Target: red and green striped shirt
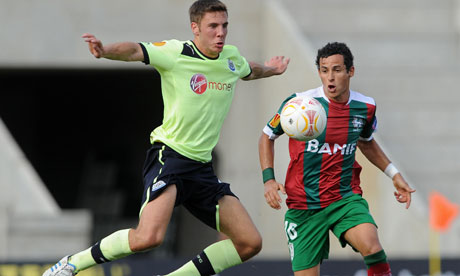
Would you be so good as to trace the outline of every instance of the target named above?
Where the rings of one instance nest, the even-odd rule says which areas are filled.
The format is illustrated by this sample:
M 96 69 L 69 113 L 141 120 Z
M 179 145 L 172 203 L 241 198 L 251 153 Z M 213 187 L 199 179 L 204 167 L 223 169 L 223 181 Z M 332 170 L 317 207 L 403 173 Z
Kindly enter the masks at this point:
M 362 194 L 359 176 L 362 168 L 355 159 L 358 140 L 371 140 L 377 124 L 375 115 L 376 107 L 374 99 L 351 90 L 348 103 L 337 103 L 330 100 L 325 96 L 322 86 L 308 91 L 293 94 L 284 101 L 277 113 L 264 128 L 264 133 L 268 135 L 270 139 L 275 139 L 284 133 L 279 122 L 279 115 L 284 104 L 290 99 L 299 95 L 308 95 L 317 99 L 325 108 L 327 115 L 327 122 L 326 129 L 318 138 L 305 142 L 289 139 L 289 145 L 290 163 L 287 171 L 285 185 L 287 196 L 286 202 L 289 209 L 318 209 L 326 207 L 336 201 L 354 194 Z

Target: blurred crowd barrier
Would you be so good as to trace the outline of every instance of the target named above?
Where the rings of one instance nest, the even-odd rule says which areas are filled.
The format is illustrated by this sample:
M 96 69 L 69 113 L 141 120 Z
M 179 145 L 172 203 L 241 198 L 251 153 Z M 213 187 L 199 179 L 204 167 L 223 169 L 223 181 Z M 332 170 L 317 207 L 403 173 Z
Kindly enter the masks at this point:
M 176 259 L 154 259 L 135 256 L 132 256 L 125 259 L 101 265 L 95 266 L 79 273 L 79 276 L 148 276 L 159 274 L 165 274 L 172 271 L 180 266 L 188 260 Z M 293 275 L 289 260 L 256 260 L 247 262 L 243 264 L 229 269 L 221 273 L 220 276 L 239 276 L 243 275 L 260 276 L 289 276 Z M 326 276 L 366 276 L 367 272 L 363 261 L 359 260 L 326 260 L 321 267 L 321 275 Z M 390 259 L 393 275 L 398 276 L 420 276 L 429 275 L 429 259 L 416 259 L 404 260 L 400 259 L 392 260 Z M 39 276 L 53 263 L 0 263 L 0 276 Z M 460 259 L 444 259 L 442 262 L 442 273 L 437 275 L 452 276 L 460 275 Z

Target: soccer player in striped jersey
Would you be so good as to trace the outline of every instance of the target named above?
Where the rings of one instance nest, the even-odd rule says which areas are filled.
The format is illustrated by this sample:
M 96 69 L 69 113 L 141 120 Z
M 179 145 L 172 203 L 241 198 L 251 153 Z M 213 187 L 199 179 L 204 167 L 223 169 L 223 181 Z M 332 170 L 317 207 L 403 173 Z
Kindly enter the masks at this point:
M 84 33 L 83 37 L 89 45 L 90 51 L 95 57 L 126 61 L 141 61 L 155 67 L 161 75 L 162 94 L 164 103 L 164 116 L 162 125 L 151 132 L 152 148 L 148 151 L 144 169 L 144 191 L 138 227 L 121 230 L 106 237 L 88 249 L 66 257 L 45 272 L 43 276 L 72 276 L 85 269 L 94 265 L 114 260 L 159 246 L 163 241 L 174 207 L 182 204 L 195 216 L 209 226 L 225 234 L 229 238 L 217 242 L 206 248 L 191 261 L 169 275 L 205 276 L 215 274 L 225 269 L 243 262 L 257 254 L 261 249 L 261 236 L 242 204 L 232 192 L 228 183 L 221 182 L 213 172 L 211 153 L 217 143 L 223 122 L 228 112 L 232 101 L 237 80 L 249 80 L 279 75 L 285 72 L 290 59 L 277 55 L 263 64 L 246 61 L 235 46 L 225 44 L 228 22 L 228 16 L 226 6 L 218 0 L 198 0 L 193 3 L 189 10 L 192 31 L 195 39 L 189 41 L 167 40 L 161 42 L 147 43 L 124 42 L 105 45 L 93 35 Z
M 264 193 L 267 202 L 273 209 L 280 209 L 281 198 L 278 191 L 288 194 L 286 201 L 288 208 L 285 217 L 285 229 L 291 256 L 292 266 L 295 276 L 319 275 L 319 267 L 322 260 L 328 258 L 330 229 L 340 241 L 343 248 L 348 244 L 356 251 L 360 252 L 368 269 L 368 275 L 391 275 L 391 271 L 384 251 L 379 241 L 376 224 L 370 214 L 367 202 L 362 197 L 359 178 L 361 167 L 354 158 L 358 147 L 366 158 L 383 171 L 393 180 L 396 200 L 410 208 L 411 194 L 416 191 L 410 187 L 401 174 L 390 161 L 372 136 L 377 124 L 375 112 L 376 108 L 375 100 L 350 89 L 350 79 L 354 76 L 353 56 L 346 44 L 335 42 L 326 45 L 318 51 L 316 62 L 322 86 L 308 91 L 293 94 L 282 103 L 281 107 L 265 127 L 259 141 L 259 154 L 261 166 L 263 171 Z M 286 176 L 285 185 L 277 182 L 273 173 L 274 159 L 274 140 L 284 133 L 280 124 L 279 115 L 284 104 L 290 99 L 300 94 L 312 96 L 320 102 L 327 112 L 327 122 L 326 129 L 318 138 L 305 142 L 289 139 L 290 162 Z

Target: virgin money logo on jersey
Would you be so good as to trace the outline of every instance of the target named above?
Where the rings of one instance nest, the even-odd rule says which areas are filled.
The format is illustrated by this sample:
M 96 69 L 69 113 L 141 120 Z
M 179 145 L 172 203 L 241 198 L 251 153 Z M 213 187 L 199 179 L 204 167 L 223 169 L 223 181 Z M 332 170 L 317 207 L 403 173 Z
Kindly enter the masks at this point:
M 212 81 L 208 81 L 204 75 L 200 74 L 196 74 L 194 75 L 193 75 L 190 81 L 190 86 L 193 91 L 198 94 L 203 94 L 207 89 L 221 91 L 228 91 L 228 92 L 232 91 L 232 84 L 230 83 L 225 83 Z
M 198 94 L 202 94 L 206 91 L 208 82 L 205 76 L 201 74 L 196 74 L 194 75 L 193 75 L 190 81 L 190 86 L 193 91 Z

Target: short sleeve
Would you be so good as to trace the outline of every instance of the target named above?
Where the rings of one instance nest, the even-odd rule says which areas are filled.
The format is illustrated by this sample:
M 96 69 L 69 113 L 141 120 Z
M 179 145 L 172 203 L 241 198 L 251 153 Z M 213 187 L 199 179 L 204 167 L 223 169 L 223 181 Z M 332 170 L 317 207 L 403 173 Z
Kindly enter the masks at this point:
M 370 120 L 367 120 L 360 134 L 359 140 L 369 141 L 373 139 L 372 135 L 377 129 L 377 118 L 375 114 L 375 108 Z
M 154 66 L 157 70 L 170 70 L 175 64 L 179 55 L 180 55 L 183 45 L 180 41 L 174 40 L 168 40 L 160 42 L 141 42 L 140 45 L 142 46 L 144 53 L 144 62 L 148 65 Z
M 240 53 L 237 47 L 233 45 L 226 45 L 227 52 L 227 56 L 223 58 L 227 58 L 231 59 L 232 64 L 228 65 L 233 66 L 238 70 L 240 80 L 241 79 L 244 78 L 250 75 L 252 72 L 251 68 L 247 60 Z
M 244 78 L 249 76 L 252 72 L 252 70 L 249 64 L 246 59 L 242 56 L 240 56 L 241 60 L 240 61 L 240 78 Z

